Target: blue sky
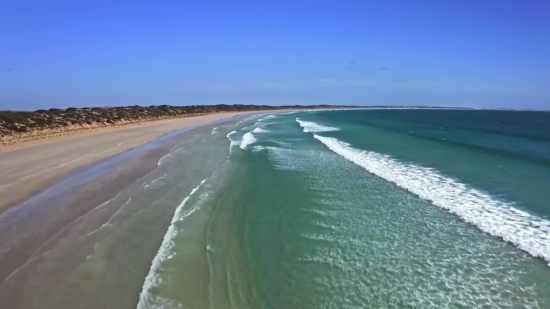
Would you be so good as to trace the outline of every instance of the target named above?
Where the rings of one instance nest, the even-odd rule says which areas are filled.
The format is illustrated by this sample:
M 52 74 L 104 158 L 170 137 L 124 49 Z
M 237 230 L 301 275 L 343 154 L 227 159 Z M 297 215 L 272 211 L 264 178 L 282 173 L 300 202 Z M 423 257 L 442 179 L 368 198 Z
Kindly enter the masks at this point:
M 251 104 L 272 104 L 427 105 L 500 107 L 550 109 L 550 1 L 349 1 L 103 1 L 52 1 L 0 0 L 0 109 L 32 110 L 41 108 L 126 105 Z

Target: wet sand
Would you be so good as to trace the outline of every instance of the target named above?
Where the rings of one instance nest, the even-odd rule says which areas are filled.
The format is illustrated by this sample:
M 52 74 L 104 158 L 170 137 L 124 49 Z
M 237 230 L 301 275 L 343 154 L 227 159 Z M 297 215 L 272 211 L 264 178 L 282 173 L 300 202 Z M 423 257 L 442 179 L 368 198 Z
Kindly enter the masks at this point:
M 145 144 L 165 134 L 178 129 L 205 124 L 225 118 L 243 114 L 249 114 L 255 112 L 236 112 L 234 113 L 223 113 L 162 121 L 140 126 L 101 132 L 87 135 L 73 137 L 11 150 L 0 152 L 0 207 L 0 214 L 10 206 L 30 197 L 39 190 L 46 187 L 70 172 L 141 145 Z
M 156 168 L 159 160 L 177 143 L 220 125 L 220 121 L 235 122 L 242 113 L 212 115 L 173 120 L 144 127 L 137 127 L 110 133 L 102 133 L 43 144 L 7 152 L 0 153 L 2 196 L 13 202 L 21 201 L 10 208 L 7 201 L 3 200 L 4 212 L 0 213 L 0 297 L 3 303 L 15 308 L 23 307 L 21 301 L 33 293 L 31 284 L 23 291 L 19 285 L 10 282 L 33 282 L 33 263 L 38 262 L 42 254 L 56 245 L 48 240 L 65 232 L 64 228 L 85 214 L 114 197 L 120 192 Z M 18 280 L 6 280 L 14 276 L 19 276 Z M 174 130 L 185 128 L 191 128 L 184 132 Z M 162 139 L 150 141 L 164 135 Z M 171 130 L 175 133 L 166 136 Z

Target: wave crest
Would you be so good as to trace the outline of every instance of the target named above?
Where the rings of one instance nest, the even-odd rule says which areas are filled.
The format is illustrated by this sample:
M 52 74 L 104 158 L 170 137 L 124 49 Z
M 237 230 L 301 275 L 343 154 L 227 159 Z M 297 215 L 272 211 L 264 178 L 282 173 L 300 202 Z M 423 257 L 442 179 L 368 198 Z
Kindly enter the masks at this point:
M 394 183 L 398 186 L 456 215 L 463 220 L 474 225 L 490 235 L 498 237 L 535 257 L 539 257 L 550 263 L 550 221 L 533 215 L 513 207 L 508 203 L 497 200 L 485 192 L 472 188 L 452 178 L 441 175 L 429 168 L 399 162 L 386 155 L 364 150 L 355 149 L 349 144 L 334 138 L 320 136 L 314 133 L 314 138 L 320 141 L 332 151 L 377 176 Z
M 309 133 L 316 133 L 323 132 L 336 131 L 340 130 L 339 128 L 324 126 L 314 122 L 304 121 L 297 118 L 296 119 L 296 120 L 300 125 L 303 129 L 304 132 Z

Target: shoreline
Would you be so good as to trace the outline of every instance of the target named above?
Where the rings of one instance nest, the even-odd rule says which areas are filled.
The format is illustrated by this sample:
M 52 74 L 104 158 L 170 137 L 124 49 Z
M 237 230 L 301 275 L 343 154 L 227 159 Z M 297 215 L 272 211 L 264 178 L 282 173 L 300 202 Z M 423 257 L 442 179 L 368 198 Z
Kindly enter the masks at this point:
M 484 111 L 498 111 L 529 112 L 550 112 L 550 110 L 516 109 L 502 108 L 448 107 L 426 106 L 342 106 L 328 106 L 324 107 L 318 106 L 311 106 L 311 108 L 295 108 L 284 106 L 279 109 L 264 109 L 232 111 L 222 110 L 214 112 L 202 112 L 191 114 L 180 114 L 176 116 L 167 116 L 156 118 L 140 118 L 132 120 L 121 120 L 117 122 L 88 124 L 84 123 L 63 127 L 45 128 L 37 130 L 22 132 L 16 132 L 11 134 L 5 135 L 0 131 L 0 153 L 21 148 L 54 141 L 100 133 L 127 129 L 137 127 L 154 125 L 160 123 L 205 116 L 224 114 L 268 112 L 300 111 L 301 110 L 335 110 L 346 109 L 369 110 L 447 110 Z M 0 118 L 0 130 L 3 122 Z M 8 111 L 6 112 L 19 113 L 16 111 Z
M 0 193 L 3 197 L 0 201 L 0 214 L 19 203 L 31 197 L 72 172 L 113 156 L 146 144 L 172 132 L 183 129 L 198 126 L 204 126 L 222 119 L 260 113 L 264 111 L 253 111 L 251 112 L 240 112 L 222 113 L 166 120 L 156 121 L 141 125 L 129 127 L 110 127 L 106 130 L 68 136 L 31 145 L 22 145 L 17 148 L 0 151 L 0 168 L 2 172 L 0 179 Z
M 63 174 L 57 173 L 55 179 L 50 180 L 49 184 L 37 190 L 30 192 L 31 196 L 0 210 L 0 271 L 0 285 L 5 293 L 12 295 L 8 298 L 14 301 L 20 296 L 17 287 L 9 284 L 7 278 L 14 276 L 33 276 L 32 272 L 22 271 L 23 264 L 28 269 L 33 269 L 35 262 L 39 261 L 43 253 L 51 249 L 51 240 L 61 234 L 65 234 L 65 229 L 88 213 L 117 196 L 117 195 L 157 169 L 159 160 L 163 157 L 178 143 L 193 138 L 197 134 L 206 132 L 221 124 L 234 123 L 256 112 L 246 113 L 239 112 L 230 115 L 222 114 L 213 115 L 215 119 L 203 119 L 198 123 L 189 123 L 185 126 L 166 133 L 152 140 L 106 157 L 96 156 L 96 161 L 78 168 L 72 168 Z M 32 149 L 33 147 L 21 148 Z
M 257 113 L 263 111 L 250 111 L 246 112 L 223 112 L 168 118 L 154 119 L 136 122 L 129 122 L 112 125 L 94 126 L 76 126 L 72 127 L 38 131 L 0 138 L 0 154 L 4 152 L 15 150 L 26 147 L 62 140 L 81 137 L 100 133 L 124 130 L 140 127 L 144 127 L 195 118 L 200 117 L 206 117 L 216 115 L 227 115 L 240 114 Z

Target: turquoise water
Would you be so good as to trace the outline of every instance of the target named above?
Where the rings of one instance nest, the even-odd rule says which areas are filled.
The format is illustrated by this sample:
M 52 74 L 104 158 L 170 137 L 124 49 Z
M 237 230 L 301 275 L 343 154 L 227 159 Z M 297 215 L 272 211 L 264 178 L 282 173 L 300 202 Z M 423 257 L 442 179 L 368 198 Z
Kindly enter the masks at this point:
M 535 112 L 422 110 L 364 110 L 360 111 L 328 111 L 288 113 L 253 118 L 236 126 L 214 131 L 211 136 L 224 135 L 230 142 L 224 173 L 205 179 L 179 208 L 159 253 L 163 258 L 153 264 L 137 308 L 152 308 L 178 304 L 185 308 L 411 308 L 542 308 L 550 305 L 550 187 L 550 113 Z M 194 263 L 186 252 L 198 242 L 208 264 L 208 271 L 201 275 L 193 273 Z M 204 277 L 208 286 L 201 301 L 186 291 L 186 285 L 194 280 L 193 276 Z M 188 234 L 194 229 L 202 231 L 197 239 Z
M 297 112 L 257 115 L 235 123 L 224 123 L 211 130 L 203 130 L 175 145 L 158 163 L 158 168 L 63 229 L 0 286 L 0 301 L 16 295 L 12 308 L 411 308 L 550 308 L 550 112 L 430 110 L 378 110 Z

